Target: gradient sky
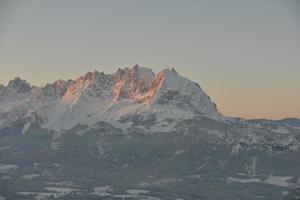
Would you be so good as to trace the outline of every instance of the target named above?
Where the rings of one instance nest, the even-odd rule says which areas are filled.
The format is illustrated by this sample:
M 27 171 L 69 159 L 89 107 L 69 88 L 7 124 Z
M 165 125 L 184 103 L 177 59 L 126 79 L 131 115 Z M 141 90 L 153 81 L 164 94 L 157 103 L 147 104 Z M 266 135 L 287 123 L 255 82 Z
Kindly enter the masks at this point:
M 117 67 L 127 67 L 137 63 L 143 66 L 150 67 L 156 72 L 168 67 L 175 67 L 179 73 L 199 83 L 218 106 L 219 110 L 226 115 L 250 118 L 264 118 L 277 119 L 287 117 L 300 117 L 300 0 L 209 0 L 205 1 L 195 0 L 113 0 L 109 1 L 89 0 L 0 0 L 0 83 L 6 84 L 11 79 L 16 76 L 21 76 L 35 85 L 41 85 L 61 78 L 65 79 L 74 78 L 93 70 L 103 71 L 107 73 L 114 72 Z

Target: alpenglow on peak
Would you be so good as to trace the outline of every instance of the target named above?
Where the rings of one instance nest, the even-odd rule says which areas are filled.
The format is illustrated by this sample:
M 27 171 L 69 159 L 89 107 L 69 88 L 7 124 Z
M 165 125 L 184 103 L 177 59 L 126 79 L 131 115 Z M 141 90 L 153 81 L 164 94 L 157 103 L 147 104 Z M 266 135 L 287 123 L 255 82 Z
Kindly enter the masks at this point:
M 79 124 L 85 124 L 91 126 L 101 121 L 108 122 L 119 128 L 135 128 L 148 129 L 143 126 L 144 121 L 150 120 L 153 123 L 150 129 L 161 130 L 169 130 L 179 121 L 192 118 L 198 115 L 216 119 L 222 119 L 223 117 L 218 111 L 216 106 L 198 84 L 186 78 L 179 75 L 174 68 L 169 68 L 155 74 L 151 69 L 135 65 L 130 68 L 119 68 L 114 74 L 106 74 L 98 71 L 90 72 L 74 80 L 65 81 L 61 80 L 48 84 L 43 87 L 36 87 L 19 78 L 12 81 L 5 87 L 1 87 L 0 98 L 0 118 L 2 119 L 0 127 L 4 127 L 21 119 L 25 119 L 27 124 L 37 123 L 42 128 L 58 131 L 70 129 Z M 20 92 L 13 98 L 8 94 L 11 89 L 17 88 Z M 16 115 L 10 114 L 10 118 L 5 118 L 8 113 L 16 113 Z

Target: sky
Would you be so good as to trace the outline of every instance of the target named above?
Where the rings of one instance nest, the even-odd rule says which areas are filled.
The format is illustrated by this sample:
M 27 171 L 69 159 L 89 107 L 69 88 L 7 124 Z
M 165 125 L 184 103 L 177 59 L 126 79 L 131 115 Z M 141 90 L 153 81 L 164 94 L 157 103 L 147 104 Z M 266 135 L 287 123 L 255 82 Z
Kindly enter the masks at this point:
M 151 68 L 156 72 L 169 67 L 174 67 L 178 73 L 200 84 L 201 86 L 217 105 L 219 110 L 225 115 L 237 117 L 279 119 L 287 117 L 300 117 L 300 0 L 225 0 L 185 0 L 105 0 L 0 0 L 0 83 L 5 84 L 18 75 L 33 84 L 40 86 L 59 79 L 75 78 L 84 74 L 89 71 L 95 70 L 112 73 L 119 67 L 129 67 L 135 64 Z

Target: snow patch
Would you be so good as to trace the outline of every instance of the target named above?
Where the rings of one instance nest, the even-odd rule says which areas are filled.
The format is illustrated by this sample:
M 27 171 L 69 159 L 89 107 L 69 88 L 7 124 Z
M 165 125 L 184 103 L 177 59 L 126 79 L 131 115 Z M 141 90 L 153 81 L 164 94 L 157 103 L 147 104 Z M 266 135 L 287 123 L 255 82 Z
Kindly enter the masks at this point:
M 8 164 L 0 164 L 0 173 L 6 173 L 10 170 L 15 170 L 16 169 L 20 167 L 18 165 Z
M 22 175 L 23 180 L 24 179 L 31 180 L 31 179 L 41 176 L 38 174 L 24 174 L 26 175 Z
M 130 190 L 126 190 L 126 194 L 127 193 L 133 196 L 139 196 L 141 194 L 147 194 L 150 192 L 147 190 L 142 190 L 132 189 Z
M 261 183 L 273 185 L 284 187 L 289 187 L 290 184 L 288 182 L 289 180 L 293 178 L 294 177 L 288 176 L 270 176 L 265 180 L 264 180 L 257 178 L 252 177 L 250 178 L 237 178 L 229 177 L 226 179 L 230 182 L 248 183 Z
M 174 153 L 175 156 L 179 155 L 185 152 L 187 150 L 184 149 L 180 149 L 182 150 L 176 150 Z
M 94 195 L 101 196 L 99 197 L 111 196 L 112 191 L 113 193 L 113 188 L 112 190 L 111 186 L 102 186 L 94 188 L 94 191 L 90 194 Z

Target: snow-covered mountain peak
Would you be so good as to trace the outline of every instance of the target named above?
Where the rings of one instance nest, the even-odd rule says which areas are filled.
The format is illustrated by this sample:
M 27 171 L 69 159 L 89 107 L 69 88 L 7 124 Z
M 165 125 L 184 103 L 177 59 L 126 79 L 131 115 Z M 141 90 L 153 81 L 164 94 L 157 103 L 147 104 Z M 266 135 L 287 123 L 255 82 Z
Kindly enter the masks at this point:
M 154 72 L 150 69 L 138 66 L 139 65 L 135 65 L 131 68 L 118 69 L 113 75 L 115 84 L 114 89 L 114 97 L 117 99 L 125 99 L 123 98 L 135 99 L 139 98 L 146 92 L 147 92 L 150 87 L 155 76 Z
M 169 90 L 182 90 L 186 85 L 187 84 L 191 82 L 191 81 L 179 75 L 174 68 L 167 68 L 156 75 L 156 80 L 159 81 L 163 81 L 163 82 L 162 86 Z
M 173 75 L 177 74 L 178 76 L 178 74 L 175 68 L 171 67 L 170 67 L 168 68 L 167 68 L 161 71 L 162 73 L 168 75 L 169 74 L 173 74 Z
M 155 75 L 155 73 L 151 70 L 153 69 L 142 67 L 136 64 L 137 65 L 135 65 L 129 70 L 131 71 L 137 75 L 138 77 L 149 80 L 150 81 L 152 81 Z
M 148 82 L 151 82 L 155 76 L 155 73 L 149 68 L 142 67 L 136 64 L 130 68 L 122 68 L 124 69 L 119 68 L 113 75 L 116 81 L 117 82 L 121 80 L 130 81 L 129 79 L 133 80 L 133 79 L 137 80 L 138 79 L 142 79 Z
M 89 82 L 94 83 L 100 80 L 101 80 L 101 78 L 108 76 L 102 72 L 100 72 L 96 70 L 95 71 L 86 73 L 84 76 L 78 78 L 77 81 L 79 80 L 80 81 L 91 81 Z
M 147 97 L 146 99 L 151 101 L 155 103 L 155 104 L 173 106 L 180 110 L 190 113 L 195 114 L 195 113 L 207 115 L 211 117 L 217 118 L 222 116 L 218 111 L 215 104 L 211 100 L 209 96 L 205 93 L 197 83 L 193 82 L 186 78 L 178 74 L 174 68 L 167 68 L 156 75 L 151 87 L 151 88 L 146 95 Z
M 10 91 L 14 91 L 18 93 L 26 93 L 30 92 L 32 88 L 30 84 L 25 80 L 21 79 L 20 77 L 17 77 L 12 80 L 10 81 L 9 82 L 7 86 L 6 89 Z
M 102 72 L 95 71 L 93 72 L 89 72 L 83 76 L 82 76 L 71 82 L 66 91 L 62 99 L 66 102 L 72 102 L 76 101 L 81 97 L 85 98 L 85 95 L 90 96 L 96 97 L 100 97 L 103 93 L 105 91 L 110 90 L 113 85 L 112 77 L 113 76 L 102 73 Z
M 6 112 L 0 113 L 3 117 L 7 116 L 7 112 L 14 113 L 18 113 L 16 116 L 12 115 L 6 124 L 20 118 L 28 116 L 28 112 L 42 120 L 41 126 L 48 129 L 60 130 L 69 129 L 80 123 L 83 124 L 94 124 L 100 121 L 106 121 L 128 127 L 128 119 L 135 116 L 141 121 L 151 118 L 156 119 L 153 125 L 158 127 L 162 126 L 168 129 L 172 127 L 177 122 L 184 119 L 189 119 L 199 115 L 203 115 L 213 118 L 222 117 L 215 105 L 200 87 L 199 85 L 180 75 L 176 72 L 174 68 L 169 68 L 162 71 L 155 75 L 151 69 L 135 65 L 130 68 L 118 69 L 114 74 L 106 74 L 96 71 L 87 73 L 77 79 L 68 81 L 60 80 L 42 87 L 32 87 L 25 81 L 18 78 L 10 82 L 9 87 L 4 87 L 5 92 L 7 89 L 20 91 L 17 98 L 13 95 L 2 95 L 0 100 L 2 101 L 1 108 Z M 172 119 L 173 123 L 169 123 L 168 119 Z M 126 123 L 122 125 L 125 119 Z M 27 93 L 20 93 L 27 91 Z
M 45 86 L 41 87 L 36 87 L 32 93 L 31 98 L 31 99 L 40 102 L 38 103 L 43 103 L 46 101 L 56 99 L 60 99 L 64 94 L 71 83 L 72 82 L 71 80 L 65 81 L 61 79 L 60 80 L 53 82 L 55 83 L 46 84 Z

